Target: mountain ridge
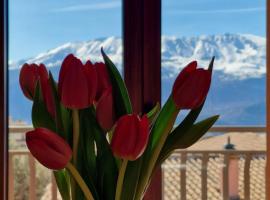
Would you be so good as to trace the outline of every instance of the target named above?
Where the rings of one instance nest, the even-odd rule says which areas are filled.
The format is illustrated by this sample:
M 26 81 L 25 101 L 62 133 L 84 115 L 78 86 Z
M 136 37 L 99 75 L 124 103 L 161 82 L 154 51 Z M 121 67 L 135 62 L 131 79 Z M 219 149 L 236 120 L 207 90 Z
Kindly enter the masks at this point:
M 208 35 L 188 37 L 162 36 L 162 66 L 177 72 L 193 59 L 198 60 L 202 66 L 207 66 L 208 62 L 212 56 L 216 56 L 216 70 L 224 71 L 224 74 L 238 78 L 260 77 L 265 73 L 265 66 L 266 58 L 265 53 L 266 49 L 265 45 L 266 39 L 259 36 L 243 34 L 227 34 L 220 35 Z M 68 53 L 73 53 L 84 61 L 90 59 L 94 61 L 102 61 L 100 52 L 101 46 L 121 70 L 122 64 L 122 40 L 118 37 L 109 37 L 95 40 L 91 40 L 84 42 L 69 42 L 31 58 L 18 61 L 19 62 L 11 62 L 10 69 L 17 69 L 25 62 L 43 63 L 50 67 L 60 66 L 63 59 Z
M 170 94 L 173 83 L 177 75 L 186 64 L 193 60 L 197 60 L 200 66 L 207 67 L 211 57 L 216 56 L 213 75 L 212 84 L 201 118 L 216 114 L 220 114 L 221 116 L 217 124 L 224 125 L 265 125 L 265 84 L 266 40 L 262 37 L 252 35 L 230 34 L 190 37 L 180 37 L 164 36 L 162 39 L 162 104 Z M 73 53 L 84 61 L 89 58 L 94 62 L 102 60 L 100 49 L 102 45 L 105 51 L 115 63 L 120 71 L 122 68 L 122 42 L 121 38 L 115 37 L 110 37 L 84 42 L 70 42 L 30 58 L 11 63 L 9 69 L 9 97 L 10 101 L 9 106 L 9 110 L 10 116 L 16 120 L 23 120 L 31 124 L 31 102 L 26 99 L 20 90 L 18 81 L 19 77 L 19 71 L 22 64 L 26 62 L 33 63 L 44 63 L 54 75 L 56 80 L 62 61 L 67 54 Z

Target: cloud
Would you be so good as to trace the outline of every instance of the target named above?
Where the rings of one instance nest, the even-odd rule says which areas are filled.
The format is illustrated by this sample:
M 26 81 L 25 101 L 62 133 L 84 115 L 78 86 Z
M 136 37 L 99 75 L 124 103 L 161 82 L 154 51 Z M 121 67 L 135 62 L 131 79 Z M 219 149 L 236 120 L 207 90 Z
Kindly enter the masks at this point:
M 264 7 L 257 7 L 253 8 L 246 8 L 230 9 L 226 9 L 208 10 L 172 10 L 167 13 L 171 14 L 221 14 L 238 13 L 255 12 L 264 11 L 267 9 Z
M 121 7 L 121 1 L 113 1 L 111 2 L 101 3 L 77 5 L 65 7 L 59 8 L 57 8 L 51 11 L 55 12 L 74 12 L 81 11 L 98 10 L 105 10 L 110 9 L 117 8 Z

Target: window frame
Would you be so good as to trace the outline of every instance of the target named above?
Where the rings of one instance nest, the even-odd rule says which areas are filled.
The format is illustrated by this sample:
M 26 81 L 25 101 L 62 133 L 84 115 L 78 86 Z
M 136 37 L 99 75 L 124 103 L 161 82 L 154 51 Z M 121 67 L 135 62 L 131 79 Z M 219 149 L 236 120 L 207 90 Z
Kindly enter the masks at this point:
M 269 163 L 270 155 L 270 24 L 269 26 L 270 20 L 270 0 L 267 0 L 266 5 L 266 51 L 266 139 L 267 147 L 266 172 L 266 199 L 269 200 L 270 198 L 270 161 Z
M 2 0 L 0 3 L 0 46 L 0 92 L 0 199 L 7 199 L 8 181 L 8 173 L 7 169 L 8 161 L 8 114 L 7 116 L 8 110 L 8 95 L 7 91 L 8 83 L 8 59 L 7 61 L 8 55 L 8 47 L 7 43 L 8 39 L 8 29 L 7 24 L 8 20 L 7 13 L 8 9 L 7 0 Z
M 124 75 L 127 86 L 131 96 L 131 100 L 134 107 L 134 111 L 138 113 L 148 111 L 156 102 L 160 102 L 161 96 L 161 7 L 161 0 L 123 0 L 123 29 L 124 61 Z M 1 0 L 0 5 L 1 14 L 0 21 L 0 82 L 2 83 L 0 86 L 0 172 L 0 199 L 7 199 L 8 193 L 8 122 L 8 33 L 8 0 Z M 267 64 L 266 77 L 267 75 L 266 88 L 266 106 L 267 112 L 266 116 L 267 148 L 267 158 L 270 158 L 270 58 L 270 26 L 266 22 L 267 30 L 267 52 L 266 56 Z M 156 173 L 152 186 L 150 186 L 150 190 L 145 199 L 149 200 L 153 199 L 157 200 L 161 200 L 161 168 Z M 266 171 L 266 191 L 267 199 L 270 199 L 270 164 L 267 160 Z M 270 22 L 270 0 L 267 0 L 267 22 Z
M 130 96 L 133 107 L 135 113 L 144 113 L 150 110 L 157 102 L 161 103 L 161 0 L 123 0 L 123 47 L 124 51 L 123 55 L 124 77 Z M 161 168 L 157 169 L 144 199 L 147 200 L 162 200 L 162 175 Z

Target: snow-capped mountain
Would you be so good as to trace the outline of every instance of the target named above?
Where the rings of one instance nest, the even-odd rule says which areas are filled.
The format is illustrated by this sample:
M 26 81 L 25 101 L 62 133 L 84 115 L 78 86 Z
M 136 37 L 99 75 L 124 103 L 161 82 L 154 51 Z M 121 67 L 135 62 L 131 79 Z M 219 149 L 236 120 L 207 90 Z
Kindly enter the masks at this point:
M 239 78 L 259 77 L 265 73 L 265 62 L 266 42 L 265 38 L 249 35 L 223 34 L 225 35 L 215 35 L 185 38 L 167 37 L 163 37 L 162 42 L 162 66 L 173 69 L 174 69 L 176 74 L 181 67 L 182 67 L 193 59 L 198 60 L 202 66 L 207 66 L 212 56 L 216 56 L 215 69 L 220 71 L 227 75 Z
M 185 65 L 194 59 L 198 61 L 200 66 L 207 67 L 212 56 L 216 57 L 212 86 L 203 115 L 207 116 L 211 114 L 221 114 L 220 124 L 265 124 L 265 73 L 266 51 L 266 42 L 265 38 L 252 35 L 225 34 L 223 35 L 217 35 L 193 37 L 162 37 L 162 97 L 163 103 L 171 91 L 171 87 L 176 76 Z M 67 43 L 56 48 L 40 54 L 34 57 L 16 62 L 10 62 L 9 68 L 10 76 L 10 115 L 16 119 L 22 119 L 30 122 L 30 102 L 24 98 L 20 90 L 18 82 L 19 69 L 23 63 L 43 63 L 57 76 L 62 61 L 67 54 L 72 53 L 85 61 L 89 59 L 94 62 L 103 60 L 100 53 L 101 46 L 118 67 L 120 70 L 122 67 L 122 38 L 111 37 L 84 42 Z

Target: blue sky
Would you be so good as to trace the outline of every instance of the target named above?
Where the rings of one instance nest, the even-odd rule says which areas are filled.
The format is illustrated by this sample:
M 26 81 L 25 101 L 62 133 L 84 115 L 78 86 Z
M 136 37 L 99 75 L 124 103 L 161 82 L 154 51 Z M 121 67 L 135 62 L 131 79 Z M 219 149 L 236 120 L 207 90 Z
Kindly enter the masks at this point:
M 121 1 L 117 0 L 60 0 L 62 1 L 48 0 L 43 1 L 39 0 L 11 0 L 9 7 L 9 30 L 10 60 L 17 60 L 37 55 L 39 53 L 58 46 L 64 43 L 72 41 L 82 41 L 111 36 L 121 36 Z M 265 0 L 163 0 L 162 4 L 162 33 L 165 35 L 188 36 L 194 36 L 204 34 L 241 33 L 265 36 Z

